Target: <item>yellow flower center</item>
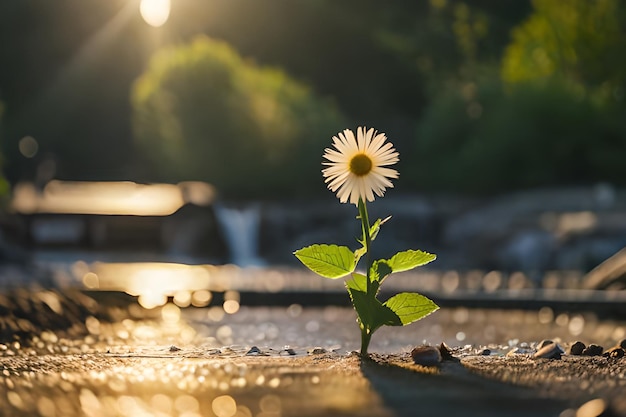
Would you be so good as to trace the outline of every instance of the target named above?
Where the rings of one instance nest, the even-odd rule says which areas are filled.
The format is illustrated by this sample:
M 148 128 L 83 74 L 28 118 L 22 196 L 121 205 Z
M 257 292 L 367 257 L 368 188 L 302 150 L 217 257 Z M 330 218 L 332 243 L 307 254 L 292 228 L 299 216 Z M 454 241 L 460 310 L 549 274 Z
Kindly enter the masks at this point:
M 356 155 L 350 160 L 349 167 L 351 172 L 357 176 L 365 176 L 371 171 L 372 167 L 372 160 L 365 154 L 361 153 Z

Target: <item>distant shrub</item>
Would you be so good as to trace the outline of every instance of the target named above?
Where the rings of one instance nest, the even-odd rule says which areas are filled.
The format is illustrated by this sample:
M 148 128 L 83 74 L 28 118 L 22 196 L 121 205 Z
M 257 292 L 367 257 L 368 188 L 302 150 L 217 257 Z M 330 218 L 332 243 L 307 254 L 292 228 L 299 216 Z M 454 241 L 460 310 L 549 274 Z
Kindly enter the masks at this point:
M 626 151 L 626 128 L 623 115 L 617 113 L 621 110 L 599 105 L 564 86 L 554 83 L 547 85 L 519 84 L 505 89 L 498 83 L 491 82 L 478 86 L 471 85 L 449 90 L 437 97 L 419 124 L 411 156 L 416 162 L 407 174 L 416 183 L 429 183 L 432 188 L 471 193 L 495 193 L 517 188 L 554 185 L 583 184 L 605 181 L 626 186 L 626 164 L 622 163 Z
M 582 0 L 532 0 L 533 13 L 511 32 L 512 40 L 505 50 L 502 62 L 502 78 L 509 83 L 513 83 L 556 79 L 574 84 L 599 100 L 620 102 L 624 105 L 624 89 L 626 85 L 626 56 L 623 51 L 626 47 L 626 3 L 622 0 L 598 0 L 594 1 Z
M 318 97 L 303 84 L 292 79 L 281 70 L 261 67 L 243 59 L 228 44 L 203 37 L 199 37 L 189 44 L 163 49 L 152 58 L 146 71 L 134 84 L 132 92 L 134 135 L 154 177 L 163 180 L 176 181 L 185 179 L 204 180 L 216 185 L 222 193 L 235 197 L 269 197 L 286 193 L 290 195 L 305 194 L 324 189 L 320 171 L 321 154 L 330 137 L 346 125 L 343 117 L 332 103 Z

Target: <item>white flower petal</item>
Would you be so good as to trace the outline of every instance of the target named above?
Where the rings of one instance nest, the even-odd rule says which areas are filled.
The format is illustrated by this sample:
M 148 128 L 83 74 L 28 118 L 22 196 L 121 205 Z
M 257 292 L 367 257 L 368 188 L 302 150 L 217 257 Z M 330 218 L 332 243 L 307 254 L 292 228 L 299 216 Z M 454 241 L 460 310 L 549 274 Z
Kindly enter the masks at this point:
M 378 154 L 378 153 L 386 138 L 385 134 L 381 133 L 375 136 L 371 142 L 370 145 L 367 150 L 370 153 L 374 154 Z M 388 145 L 392 145 L 390 144 L 388 143 Z
M 378 167 L 373 170 L 376 173 L 385 177 L 392 178 L 398 178 L 399 176 L 399 172 L 393 169 L 382 167 Z

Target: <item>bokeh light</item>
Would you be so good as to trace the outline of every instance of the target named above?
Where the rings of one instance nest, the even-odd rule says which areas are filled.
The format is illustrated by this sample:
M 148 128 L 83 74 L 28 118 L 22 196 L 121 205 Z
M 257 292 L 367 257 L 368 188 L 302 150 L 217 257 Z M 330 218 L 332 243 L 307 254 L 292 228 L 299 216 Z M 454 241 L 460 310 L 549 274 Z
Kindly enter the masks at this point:
M 237 411 L 237 405 L 235 400 L 229 395 L 223 395 L 215 398 L 212 403 L 212 409 L 217 417 L 232 417 Z
M 39 149 L 39 145 L 37 141 L 31 136 L 26 136 L 19 140 L 18 147 L 20 152 L 24 157 L 29 158 L 33 158 L 37 153 Z
M 170 0 L 141 0 L 140 7 L 140 13 L 145 22 L 154 27 L 159 27 L 165 24 L 169 18 L 171 6 Z

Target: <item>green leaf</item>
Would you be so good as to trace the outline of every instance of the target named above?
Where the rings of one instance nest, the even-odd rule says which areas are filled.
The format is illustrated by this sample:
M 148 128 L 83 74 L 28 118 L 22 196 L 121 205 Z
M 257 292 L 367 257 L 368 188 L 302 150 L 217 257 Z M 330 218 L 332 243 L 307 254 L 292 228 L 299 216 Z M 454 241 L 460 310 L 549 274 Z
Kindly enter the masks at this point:
M 384 219 L 378 219 L 371 225 L 370 230 L 370 236 L 371 242 L 375 240 L 380 230 L 380 226 L 386 222 L 392 217 L 390 216 L 389 216 Z
M 364 244 L 362 247 L 354 251 L 355 259 L 355 264 L 357 264 L 361 257 L 366 254 L 366 248 Z M 361 243 L 360 240 L 359 243 Z
M 439 308 L 433 301 L 422 295 L 417 293 L 400 293 L 387 300 L 383 305 L 387 307 L 397 315 L 401 323 L 396 325 L 406 325 L 421 319 L 439 309 Z
M 326 278 L 335 279 L 343 277 L 353 272 L 356 266 L 356 260 L 355 255 L 348 247 L 342 246 L 321 244 L 319 245 L 314 245 L 303 248 L 294 252 L 294 255 L 306 266 L 314 272 Z
M 394 273 L 399 272 L 407 271 L 426 264 L 435 260 L 437 255 L 418 250 L 406 250 L 408 251 L 399 252 L 387 261 L 389 265 Z
M 370 274 L 372 281 L 375 281 L 380 284 L 385 278 L 387 276 L 393 272 L 387 260 L 378 260 L 373 263 L 371 267 Z
M 388 307 L 382 304 L 374 297 L 370 297 L 363 291 L 352 288 L 347 285 L 347 288 L 354 307 L 358 315 L 361 325 L 370 329 L 371 333 L 383 325 L 398 326 L 402 325 L 401 318 Z
M 346 281 L 346 286 L 348 289 L 352 289 L 364 292 L 366 292 L 367 284 L 366 282 L 367 280 L 366 276 L 362 274 L 358 273 L 354 272 L 356 273 L 352 273 L 352 279 Z
M 356 273 L 352 273 L 352 279 L 346 281 L 346 287 L 349 289 L 353 289 L 367 293 L 367 278 L 364 274 Z M 374 280 L 371 284 L 371 290 L 373 294 L 377 293 L 379 287 L 379 283 Z

